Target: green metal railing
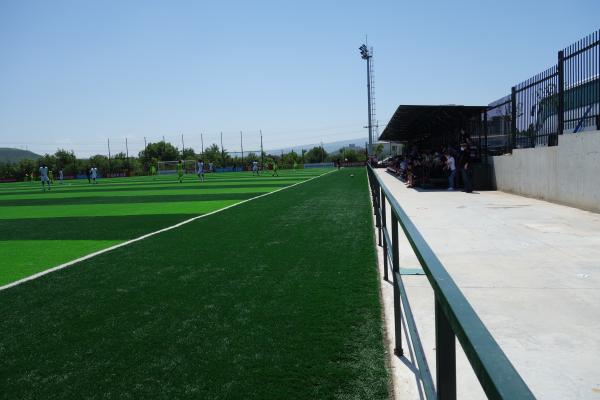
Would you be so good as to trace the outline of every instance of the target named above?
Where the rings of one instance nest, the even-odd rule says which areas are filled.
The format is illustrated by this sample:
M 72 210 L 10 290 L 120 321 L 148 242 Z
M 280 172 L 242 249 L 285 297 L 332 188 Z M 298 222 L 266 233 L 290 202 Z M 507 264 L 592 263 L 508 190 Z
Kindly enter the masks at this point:
M 384 279 L 389 280 L 388 271 L 390 263 L 393 281 L 394 303 L 395 355 L 403 356 L 401 331 L 403 310 L 411 345 L 414 349 L 420 380 L 427 400 L 439 399 L 443 400 L 456 399 L 456 362 L 455 337 L 459 341 L 484 391 L 489 399 L 534 399 L 535 397 L 480 319 L 437 257 L 386 186 L 375 173 L 371 167 L 367 166 L 376 224 L 378 231 L 378 244 L 384 249 Z M 424 271 L 434 292 L 435 300 L 436 386 L 434 385 L 400 273 L 398 226 L 401 227 Z M 391 238 L 388 230 L 386 201 L 391 211 Z

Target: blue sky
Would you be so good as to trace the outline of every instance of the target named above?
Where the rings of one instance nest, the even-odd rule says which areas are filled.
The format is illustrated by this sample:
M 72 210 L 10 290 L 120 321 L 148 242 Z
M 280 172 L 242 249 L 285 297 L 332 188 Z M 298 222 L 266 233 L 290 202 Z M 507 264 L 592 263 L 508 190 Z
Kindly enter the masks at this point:
M 200 132 L 204 133 L 205 142 L 218 142 L 222 130 L 226 149 L 239 148 L 239 130 L 244 131 L 246 150 L 259 148 L 259 128 L 263 130 L 265 149 L 366 136 L 366 89 L 365 64 L 358 51 L 366 33 L 374 51 L 377 117 L 383 126 L 399 104 L 486 104 L 508 93 L 511 86 L 554 64 L 558 50 L 599 28 L 600 0 L 545 1 L 515 0 L 489 1 L 254 1 L 56 1 L 0 0 L 0 147 L 24 147 L 37 152 L 53 152 L 58 146 L 74 150 L 80 156 L 106 152 L 106 138 L 110 138 L 113 153 L 124 149 L 124 139 L 128 137 L 130 154 L 142 149 L 144 136 L 151 142 L 165 138 L 179 145 L 182 133 L 187 145 L 200 151 Z

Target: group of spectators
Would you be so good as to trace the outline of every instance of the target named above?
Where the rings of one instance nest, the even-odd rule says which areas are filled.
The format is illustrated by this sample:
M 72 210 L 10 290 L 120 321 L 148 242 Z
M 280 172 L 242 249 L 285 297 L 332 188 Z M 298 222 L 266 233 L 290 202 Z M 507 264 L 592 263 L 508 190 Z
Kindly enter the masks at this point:
M 464 141 L 458 150 L 452 147 L 442 148 L 435 150 L 425 150 L 421 151 L 416 147 L 411 148 L 407 155 L 394 157 L 388 164 L 388 170 L 397 175 L 410 188 L 423 186 L 436 178 L 447 179 L 449 192 L 457 187 L 457 180 L 459 180 L 464 191 L 468 193 L 472 193 L 472 179 L 471 174 L 472 166 L 472 162 L 474 158 L 473 150 L 468 141 Z

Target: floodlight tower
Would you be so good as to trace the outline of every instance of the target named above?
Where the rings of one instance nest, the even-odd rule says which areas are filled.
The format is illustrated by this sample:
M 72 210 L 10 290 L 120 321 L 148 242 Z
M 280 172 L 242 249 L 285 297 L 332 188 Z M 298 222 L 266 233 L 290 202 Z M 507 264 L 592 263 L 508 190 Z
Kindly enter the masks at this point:
M 372 47 L 368 48 L 366 44 L 364 44 L 359 47 L 361 58 L 367 61 L 367 78 L 368 112 L 368 143 L 369 147 L 368 149 L 368 153 L 371 154 L 373 145 L 373 131 L 374 107 L 373 102 L 374 100 L 372 90 L 372 63 L 373 51 Z

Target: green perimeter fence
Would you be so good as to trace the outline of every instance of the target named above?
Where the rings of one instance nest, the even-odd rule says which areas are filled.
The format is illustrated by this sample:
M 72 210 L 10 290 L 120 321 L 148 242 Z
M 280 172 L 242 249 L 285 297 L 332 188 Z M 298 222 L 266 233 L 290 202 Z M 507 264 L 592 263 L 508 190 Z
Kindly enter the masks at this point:
M 402 324 L 402 312 L 404 311 L 409 337 L 415 352 L 419 375 L 425 395 L 428 400 L 438 399 L 443 400 L 456 399 L 456 367 L 455 338 L 458 339 L 484 391 L 489 399 L 534 399 L 535 397 L 471 306 L 438 258 L 386 186 L 377 176 L 371 167 L 367 167 L 376 224 L 378 231 L 378 245 L 383 247 L 384 257 L 384 279 L 388 281 L 388 265 L 391 265 L 394 295 L 394 321 L 395 353 L 398 357 L 403 355 L 401 330 Z M 399 262 L 399 226 L 401 227 L 423 269 L 434 292 L 435 299 L 436 386 L 434 385 L 400 273 Z M 391 211 L 391 238 L 387 227 L 386 200 Z

